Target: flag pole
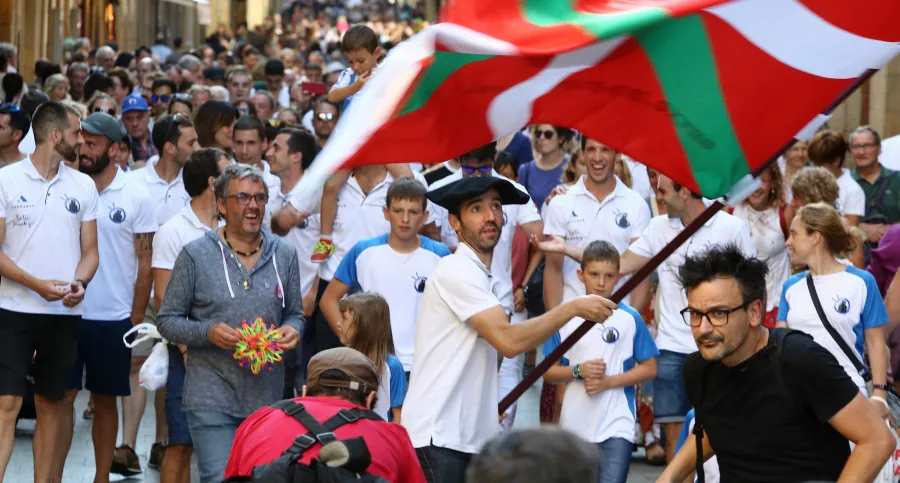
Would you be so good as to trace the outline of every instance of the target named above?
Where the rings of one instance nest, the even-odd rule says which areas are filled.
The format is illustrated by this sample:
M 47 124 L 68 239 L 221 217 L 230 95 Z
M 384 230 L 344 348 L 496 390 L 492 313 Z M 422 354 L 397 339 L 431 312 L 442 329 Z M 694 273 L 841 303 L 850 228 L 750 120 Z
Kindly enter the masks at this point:
M 715 201 L 659 252 L 646 263 L 621 287 L 612 295 L 611 300 L 617 304 L 640 283 L 654 271 L 666 259 L 718 212 L 724 206 L 720 201 Z M 499 413 L 502 414 L 557 361 L 596 324 L 592 321 L 585 321 L 550 354 L 527 375 L 523 379 L 499 404 Z M 829 114 L 876 73 L 877 69 L 870 69 L 852 83 L 824 109 L 823 114 Z M 796 141 L 792 139 L 781 148 L 768 160 L 751 174 L 757 177 L 783 154 Z

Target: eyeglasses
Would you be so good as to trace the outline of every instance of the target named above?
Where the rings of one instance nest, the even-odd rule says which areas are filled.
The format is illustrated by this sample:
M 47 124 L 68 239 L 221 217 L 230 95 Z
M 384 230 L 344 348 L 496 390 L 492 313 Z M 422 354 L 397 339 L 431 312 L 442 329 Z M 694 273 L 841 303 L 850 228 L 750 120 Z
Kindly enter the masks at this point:
M 22 109 L 18 105 L 11 103 L 4 103 L 0 106 L 0 110 L 4 113 L 13 113 L 18 112 Z
M 152 103 L 162 102 L 163 103 L 169 103 L 171 96 L 167 95 L 160 96 L 154 95 L 152 95 L 151 100 Z
M 114 108 L 105 110 L 101 108 L 97 107 L 96 106 L 92 112 L 92 113 L 96 113 L 100 112 L 105 113 L 111 116 L 115 116 L 116 115 L 116 111 Z
M 488 165 L 484 166 L 476 167 L 466 166 L 462 166 L 461 169 L 463 173 L 468 174 L 472 174 L 477 171 L 482 174 L 487 174 L 491 173 L 493 169 L 493 165 Z
M 178 93 L 174 95 L 175 100 L 191 102 L 192 100 L 192 95 L 187 93 Z
M 333 121 L 335 117 L 335 114 L 330 112 L 321 112 L 316 115 L 316 118 L 322 121 Z
M 541 138 L 542 136 L 546 139 L 549 140 L 553 139 L 556 134 L 556 132 L 552 130 L 542 131 L 544 130 L 536 130 L 535 133 L 536 138 Z
M 256 201 L 257 205 L 261 206 L 266 204 L 268 200 L 268 196 L 264 193 L 260 193 L 255 195 L 251 195 L 247 193 L 243 192 L 227 196 L 236 200 L 238 204 L 242 206 L 246 206 L 250 204 L 251 199 Z
M 747 302 L 737 307 L 729 309 L 725 308 L 716 308 L 708 312 L 703 312 L 689 307 L 684 309 L 680 313 L 685 323 L 693 327 L 697 327 L 701 326 L 703 318 L 706 318 L 713 327 L 721 327 L 727 325 L 731 314 L 738 311 L 746 309 L 752 302 Z
M 868 143 L 864 144 L 857 144 L 851 145 L 850 150 L 852 151 L 871 150 L 877 147 L 878 145 L 879 144 L 871 143 Z

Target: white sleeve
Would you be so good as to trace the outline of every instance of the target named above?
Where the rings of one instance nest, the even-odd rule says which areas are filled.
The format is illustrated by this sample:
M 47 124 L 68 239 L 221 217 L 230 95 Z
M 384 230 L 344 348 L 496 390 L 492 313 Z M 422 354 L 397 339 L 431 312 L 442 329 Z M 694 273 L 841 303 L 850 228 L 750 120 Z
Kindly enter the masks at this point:
M 497 306 L 501 306 L 499 299 L 486 287 L 485 276 L 472 260 L 461 259 L 461 263 L 457 264 L 452 270 L 447 269 L 436 271 L 431 281 L 440 296 L 457 318 L 462 321 L 466 321 L 475 315 Z
M 531 199 L 525 205 L 515 205 L 515 224 L 519 226 L 538 221 L 541 221 L 541 216 Z
M 301 196 L 295 189 L 286 197 L 289 204 L 300 213 L 313 214 L 318 214 L 321 210 L 321 201 L 323 192 L 323 188 Z
M 858 186 L 845 186 L 847 193 L 841 193 L 843 200 L 843 205 L 842 207 L 843 215 L 858 216 L 865 216 L 865 194 L 863 190 Z
M 637 215 L 633 221 L 632 219 L 631 238 L 639 238 L 649 225 L 652 217 L 648 204 L 641 199 L 637 211 Z
M 652 219 L 646 229 L 641 234 L 639 238 L 629 246 L 628 250 L 637 255 L 646 258 L 650 258 L 657 253 L 656 246 L 656 234 L 658 223 L 653 223 Z M 666 219 L 664 222 L 668 222 Z
M 137 212 L 133 224 L 133 230 L 135 234 L 140 233 L 153 233 L 157 231 L 159 227 L 154 205 L 153 204 L 147 192 L 145 190 L 137 196 Z
M 559 236 L 564 238 L 569 234 L 565 217 L 566 205 L 564 195 L 557 195 L 544 209 L 544 234 Z
M 183 245 L 175 230 L 168 224 L 161 226 L 153 240 L 153 247 L 151 268 L 158 269 L 172 270 Z
M 82 218 L 82 222 L 93 221 L 98 218 L 99 204 L 99 194 L 92 180 L 90 189 L 87 189 L 88 196 L 86 200 L 87 202 L 84 208 L 84 213 Z

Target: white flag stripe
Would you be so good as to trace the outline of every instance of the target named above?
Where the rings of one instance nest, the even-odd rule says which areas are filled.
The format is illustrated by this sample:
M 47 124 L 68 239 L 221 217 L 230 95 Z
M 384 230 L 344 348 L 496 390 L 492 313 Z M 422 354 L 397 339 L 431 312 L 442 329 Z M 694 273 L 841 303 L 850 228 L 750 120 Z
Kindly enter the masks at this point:
M 824 78 L 837 79 L 850 79 L 857 78 L 869 69 L 879 69 L 900 52 L 899 44 L 865 38 L 837 27 L 827 22 L 796 0 L 740 0 L 705 9 L 707 12 L 722 19 L 756 46 L 784 64 L 801 71 Z
M 532 116 L 534 101 L 551 91 L 573 74 L 594 67 L 624 42 L 629 37 L 622 36 L 558 55 L 541 71 L 532 77 L 508 89 L 495 98 L 488 107 L 487 120 L 495 139 L 499 138 L 520 129 L 528 123 Z

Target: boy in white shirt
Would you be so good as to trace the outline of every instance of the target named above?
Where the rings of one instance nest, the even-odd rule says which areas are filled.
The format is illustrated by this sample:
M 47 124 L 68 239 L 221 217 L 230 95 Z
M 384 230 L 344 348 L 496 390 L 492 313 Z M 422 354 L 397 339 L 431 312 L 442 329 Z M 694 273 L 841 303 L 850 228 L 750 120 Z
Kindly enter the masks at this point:
M 601 483 L 624 483 L 627 479 L 631 458 L 636 417 L 635 385 L 656 378 L 658 350 L 642 318 L 634 309 L 620 302 L 618 307 L 606 321 L 595 325 L 566 354 L 570 367 L 557 364 L 543 377 L 549 382 L 567 383 L 560 419 L 560 426 L 587 441 L 598 444 L 605 457 L 597 480 Z M 593 241 L 584 250 L 577 274 L 587 293 L 609 298 L 619 277 L 619 253 L 615 246 L 605 241 Z M 580 318 L 574 318 L 559 330 L 562 341 L 570 336 L 585 320 Z

